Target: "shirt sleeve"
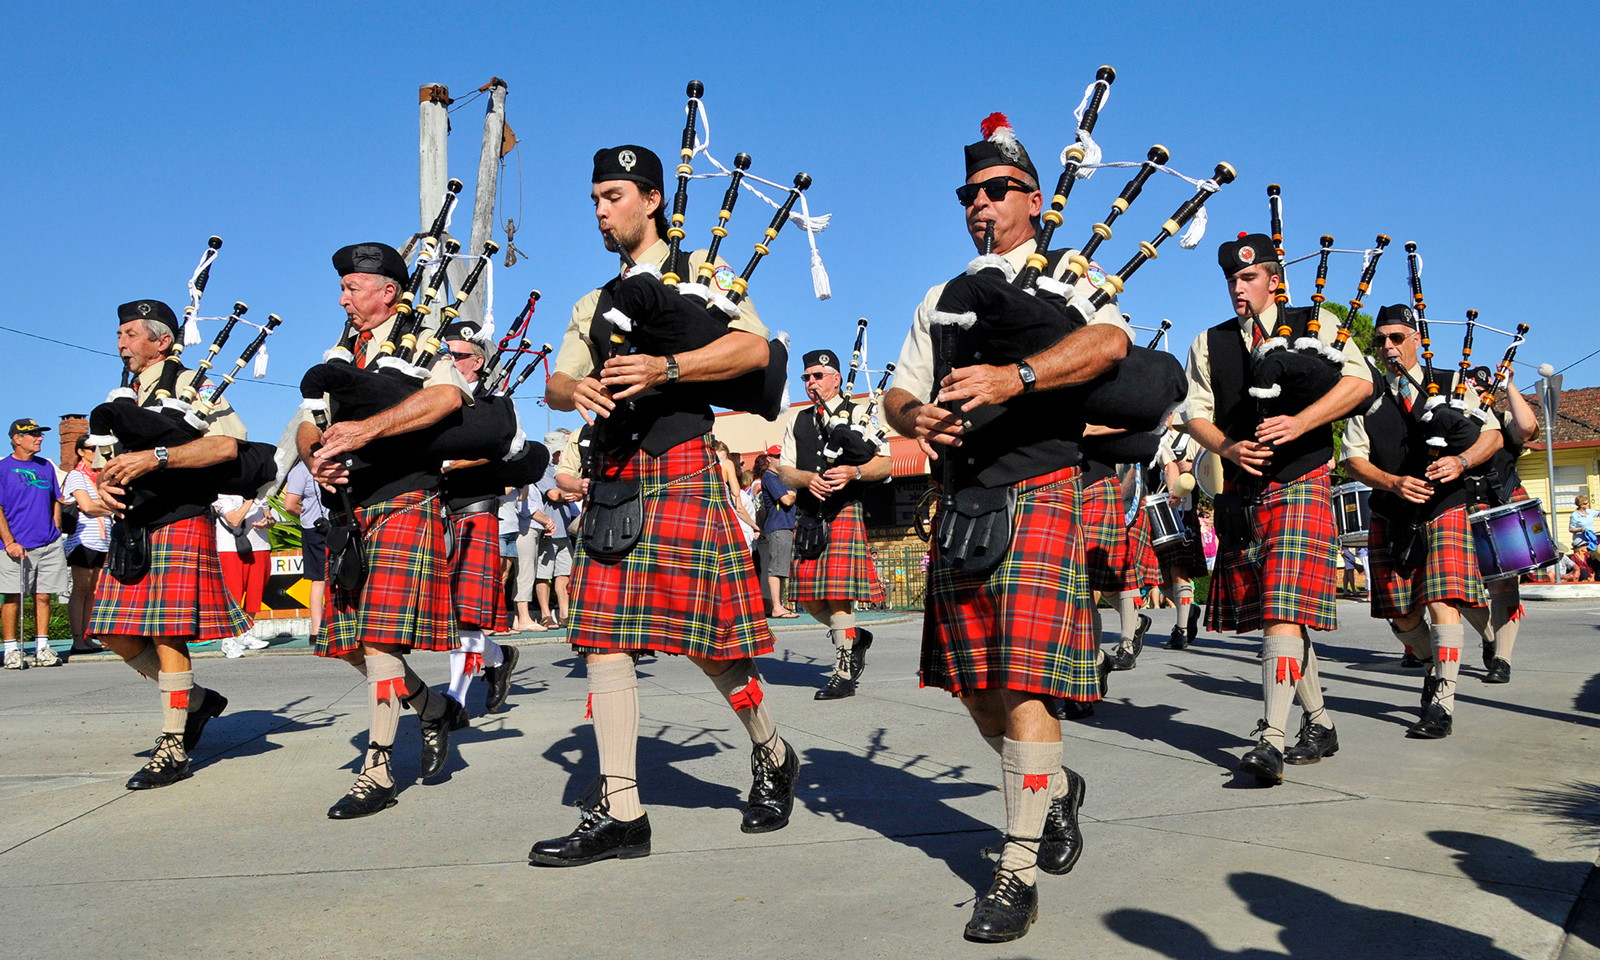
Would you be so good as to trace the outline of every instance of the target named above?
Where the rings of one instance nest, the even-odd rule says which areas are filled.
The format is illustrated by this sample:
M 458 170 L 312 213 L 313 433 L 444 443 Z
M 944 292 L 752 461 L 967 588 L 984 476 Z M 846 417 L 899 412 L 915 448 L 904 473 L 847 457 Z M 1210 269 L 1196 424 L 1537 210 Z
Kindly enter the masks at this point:
M 795 421 L 807 408 L 795 408 L 786 421 L 782 441 L 782 450 L 779 463 L 783 467 L 795 468 L 797 463 L 797 456 L 795 436 Z
M 905 390 L 923 402 L 931 402 L 933 393 L 934 356 L 931 338 L 931 314 L 945 285 L 941 284 L 929 290 L 914 311 L 913 322 L 902 346 L 890 386 Z
M 1214 397 L 1211 387 L 1208 348 L 1208 334 L 1203 332 L 1191 343 L 1186 369 L 1188 380 L 1187 400 L 1181 415 L 1184 423 L 1194 420 L 1214 421 L 1215 412 Z
M 455 387 L 462 395 L 463 405 L 470 406 L 474 404 L 473 388 L 456 367 L 451 356 L 447 353 L 437 357 L 424 387 L 445 386 Z
M 576 477 L 581 476 L 581 460 L 580 447 L 575 434 L 564 447 L 560 457 L 556 472 Z M 551 485 L 542 483 L 536 487 L 542 494 L 551 489 Z M 545 502 L 541 496 L 541 505 Z
M 1370 459 L 1371 451 L 1371 441 L 1365 426 L 1365 417 L 1361 415 L 1353 415 L 1347 419 L 1342 438 L 1340 461 L 1347 461 L 1355 458 Z
M 729 329 L 753 333 L 769 340 L 769 332 L 762 322 L 750 298 L 745 296 L 738 304 L 740 316 L 729 321 Z M 697 249 L 690 254 L 690 279 L 684 282 L 698 282 L 699 266 L 704 263 L 707 251 Z M 721 282 L 714 276 L 712 286 L 726 295 L 729 291 L 723 288 Z M 722 258 L 718 257 L 715 262 L 715 268 L 731 268 Z
M 590 324 L 599 301 L 600 291 L 595 289 L 575 303 L 554 364 L 553 373 L 563 373 L 575 380 L 581 380 L 594 370 L 593 356 L 589 341 Z

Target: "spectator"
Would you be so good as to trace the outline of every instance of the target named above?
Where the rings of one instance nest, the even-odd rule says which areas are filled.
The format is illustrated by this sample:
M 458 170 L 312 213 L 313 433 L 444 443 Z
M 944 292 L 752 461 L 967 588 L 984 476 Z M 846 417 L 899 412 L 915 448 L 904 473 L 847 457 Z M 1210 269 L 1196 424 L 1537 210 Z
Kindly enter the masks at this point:
M 492 636 L 501 636 L 516 632 L 515 626 L 511 624 L 511 615 L 514 610 L 514 599 L 517 556 L 516 541 L 530 521 L 522 509 L 522 491 L 516 488 L 510 488 L 501 495 L 497 512 L 500 562 L 500 580 L 503 608 L 507 614 L 503 620 L 497 616 L 497 620 L 505 624 L 505 628 L 487 631 Z
M 275 522 L 262 501 L 235 495 L 220 495 L 212 505 L 216 518 L 217 547 L 225 586 L 243 612 L 253 621 L 262 608 L 262 598 L 270 565 L 270 543 L 267 531 Z M 262 649 L 269 645 L 246 631 L 237 637 L 224 639 L 219 646 L 228 658 L 241 657 L 245 649 Z
M 732 505 L 748 547 L 753 543 L 756 526 L 752 511 L 746 510 L 743 485 L 740 481 L 741 466 L 739 460 L 732 455 L 726 443 L 719 440 L 712 445 L 718 459 L 718 466 L 726 487 L 729 499 Z
M 81 436 L 76 444 L 77 464 L 68 474 L 62 488 L 64 497 L 78 511 L 76 527 L 65 542 L 64 547 L 72 581 L 72 589 L 68 605 L 68 618 L 73 640 L 69 655 L 101 652 L 105 649 L 86 636 L 99 576 L 106 560 L 112 511 L 101 504 L 97 488 L 98 471 L 93 468 L 94 450 Z
M 517 568 L 514 594 L 515 614 L 513 630 L 517 632 L 544 632 L 547 628 L 531 614 L 531 605 L 534 601 L 539 555 L 543 538 L 553 532 L 555 523 L 548 513 L 540 509 L 538 491 L 531 483 L 520 491 L 519 504 L 519 516 L 524 519 L 519 525 L 515 543 Z M 557 454 L 552 453 L 550 470 L 554 471 Z
M 1215 563 L 1218 550 L 1218 541 L 1215 531 L 1211 505 L 1203 503 L 1198 509 L 1203 551 L 1206 561 L 1208 572 L 1214 570 Z
M 298 518 L 301 531 L 302 575 L 310 584 L 309 606 L 310 612 L 310 640 L 313 644 L 319 641 L 326 586 L 327 546 L 324 520 L 329 514 L 321 499 L 321 488 L 312 478 L 306 465 L 298 461 L 288 475 L 282 498 L 284 509 Z
M 1569 533 L 1573 534 L 1574 545 L 1581 539 L 1591 552 L 1600 549 L 1600 533 L 1597 529 L 1596 519 L 1600 517 L 1600 510 L 1589 510 L 1589 496 L 1579 494 L 1575 499 L 1576 509 L 1572 515 L 1569 524 Z
M 1341 548 L 1343 563 L 1343 592 L 1354 599 L 1366 599 L 1366 567 L 1368 558 L 1367 547 L 1353 548 L 1346 546 Z
M 1587 582 L 1595 579 L 1595 558 L 1591 553 L 1587 545 L 1581 542 L 1575 542 L 1572 554 L 1559 557 L 1556 567 L 1556 573 L 1560 582 L 1566 583 Z
M 535 485 L 539 496 L 539 509 L 553 520 L 553 529 L 542 539 L 536 573 L 535 591 L 540 609 L 541 623 L 547 629 L 566 626 L 569 612 L 569 585 L 573 558 L 569 529 L 578 515 L 577 503 L 582 495 L 562 491 L 558 486 L 552 469 Z M 569 440 L 570 431 L 562 429 L 546 434 L 545 441 L 553 457 L 559 457 Z M 552 615 L 551 602 L 553 587 L 556 615 Z
M 774 445 L 767 450 L 769 461 L 767 469 L 760 478 L 762 494 L 760 509 L 764 511 L 764 520 L 757 546 L 765 576 L 764 581 L 768 592 L 766 597 L 768 616 L 774 618 L 798 618 L 799 614 L 786 608 L 782 603 L 783 589 L 792 567 L 796 492 L 782 483 L 776 469 L 777 458 L 782 454 L 782 446 Z
M 55 666 L 62 662 L 49 646 L 48 635 L 52 594 L 68 592 L 70 581 L 60 531 L 61 490 L 53 462 L 39 456 L 44 432 L 49 431 L 31 419 L 20 419 L 9 427 L 13 453 L 0 464 L 0 543 L 4 543 L 4 556 L 0 558 L 0 592 L 4 598 L 0 611 L 0 630 L 4 630 L 4 669 L 25 669 L 27 665 L 18 639 L 22 613 L 19 598 L 26 593 L 34 597 L 35 631 L 34 666 Z

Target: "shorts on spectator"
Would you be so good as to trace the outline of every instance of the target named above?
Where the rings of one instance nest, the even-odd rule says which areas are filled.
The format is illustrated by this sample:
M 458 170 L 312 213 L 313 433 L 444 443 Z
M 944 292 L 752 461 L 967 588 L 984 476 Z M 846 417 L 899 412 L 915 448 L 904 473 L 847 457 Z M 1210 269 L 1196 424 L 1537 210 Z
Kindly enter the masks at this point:
M 92 569 L 99 569 L 104 566 L 107 554 L 103 551 L 92 550 L 80 543 L 67 553 L 67 562 L 70 567 Z
M 560 577 L 568 577 L 572 574 L 573 558 L 570 539 L 542 538 L 536 570 L 537 579 L 544 580 Z
M 27 550 L 24 560 L 15 560 L 0 550 L 0 594 L 60 594 L 70 591 L 70 578 L 62 538 L 58 537 L 54 542 Z
M 318 582 L 324 581 L 326 577 L 327 555 L 326 538 L 325 534 L 315 529 L 302 528 L 302 547 L 303 569 L 302 575 L 307 581 Z
M 765 532 L 756 540 L 756 551 L 759 557 L 763 575 L 788 579 L 793 565 L 793 529 L 782 529 Z

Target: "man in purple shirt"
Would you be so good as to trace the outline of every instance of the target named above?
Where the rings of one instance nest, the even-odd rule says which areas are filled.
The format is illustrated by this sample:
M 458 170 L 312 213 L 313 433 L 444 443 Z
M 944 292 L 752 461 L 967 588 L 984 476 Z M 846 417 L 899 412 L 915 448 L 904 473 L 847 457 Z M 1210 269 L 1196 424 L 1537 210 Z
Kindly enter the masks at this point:
M 10 425 L 11 455 L 0 461 L 0 541 L 5 548 L 0 560 L 0 595 L 4 595 L 0 613 L 0 627 L 4 640 L 4 668 L 20 670 L 27 666 L 19 639 L 20 595 L 33 593 L 36 631 L 34 666 L 55 666 L 61 662 L 48 644 L 51 595 L 69 590 L 69 574 L 60 536 L 60 489 L 53 463 L 39 456 L 44 433 L 50 430 L 29 419 L 20 419 Z

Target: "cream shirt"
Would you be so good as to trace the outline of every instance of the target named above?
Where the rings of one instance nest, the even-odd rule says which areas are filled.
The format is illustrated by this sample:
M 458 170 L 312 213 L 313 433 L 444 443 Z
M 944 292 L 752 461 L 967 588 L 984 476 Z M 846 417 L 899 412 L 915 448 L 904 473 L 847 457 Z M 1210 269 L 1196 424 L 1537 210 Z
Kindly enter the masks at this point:
M 207 424 L 206 436 L 227 436 L 240 441 L 247 440 L 246 428 L 225 397 L 206 418 Z M 142 405 L 152 396 L 159 381 L 165 362 L 158 361 L 147 368 L 138 375 L 136 391 L 138 402 Z M 179 373 L 176 384 L 180 396 L 185 387 L 193 385 L 200 372 L 190 369 Z M 206 399 L 210 397 L 215 386 L 208 380 L 202 380 L 199 386 L 199 398 Z
M 1364 412 L 1373 408 L 1369 407 L 1349 417 L 1342 439 L 1341 460 L 1346 461 L 1355 458 L 1370 459 L 1371 441 L 1365 426 Z M 1390 372 L 1383 376 L 1385 388 L 1398 399 L 1401 379 L 1398 374 Z M 1478 409 L 1481 405 L 1476 390 L 1468 388 L 1465 399 L 1468 412 Z M 1409 371 L 1417 383 L 1422 383 L 1423 372 L 1420 365 L 1413 365 Z M 1485 411 L 1491 421 L 1489 429 L 1498 429 L 1499 421 L 1491 411 Z M 1459 381 L 1460 373 L 1458 369 L 1452 374 L 1451 389 Z M 1425 403 L 1425 396 L 1417 398 L 1417 403 Z M 1441 396 L 1445 396 L 1447 392 L 1441 389 Z
M 891 386 L 903 389 L 920 399 L 930 401 L 935 393 L 933 380 L 935 356 L 931 335 L 931 318 L 946 284 L 940 283 L 929 290 L 914 312 L 913 324 L 902 346 Z M 1125 332 L 1132 342 L 1134 332 L 1123 319 L 1114 296 L 1111 301 L 1097 311 L 1090 324 L 1115 324 Z M 1036 241 L 1030 239 L 1002 255 L 1018 273 L 1025 267 L 1027 258 L 1036 251 Z M 1074 293 L 1087 297 L 1099 289 L 1086 277 L 1080 279 L 1074 287 Z M 1069 257 L 1077 251 L 1068 251 L 1067 255 L 1061 257 L 1052 276 L 1059 279 L 1067 270 Z
M 582 379 L 594 371 L 593 356 L 590 338 L 590 327 L 600 296 L 600 290 L 596 289 L 587 294 L 575 304 L 552 371 L 565 374 L 575 380 Z M 754 333 L 768 340 L 768 331 L 761 322 L 750 300 L 747 296 L 739 302 L 740 316 L 728 323 L 728 329 Z M 670 248 L 665 240 L 657 240 L 637 261 L 662 266 L 666 261 Z M 682 282 L 698 282 L 698 268 L 705 260 L 707 250 L 695 250 L 688 257 L 690 278 Z M 719 275 L 713 279 L 712 288 L 726 296 L 730 289 L 723 281 L 733 276 L 726 271 L 719 271 Z M 719 267 L 727 267 L 720 256 L 716 262 Z
M 1215 398 L 1211 385 L 1208 330 L 1196 337 L 1190 348 L 1187 365 L 1188 383 L 1188 396 L 1187 405 L 1182 415 L 1184 423 L 1195 420 L 1215 421 Z M 1371 371 L 1354 341 L 1350 339 L 1344 346 L 1344 364 L 1340 374 L 1347 377 L 1356 377 L 1366 382 L 1371 383 Z M 1331 345 L 1336 337 L 1340 318 L 1325 309 L 1319 312 L 1319 338 L 1324 345 Z M 1262 327 L 1270 338 L 1277 323 L 1278 313 L 1276 304 L 1271 304 L 1260 316 Z M 1250 350 L 1253 340 L 1253 321 L 1249 318 L 1238 318 L 1238 328 L 1246 349 Z

